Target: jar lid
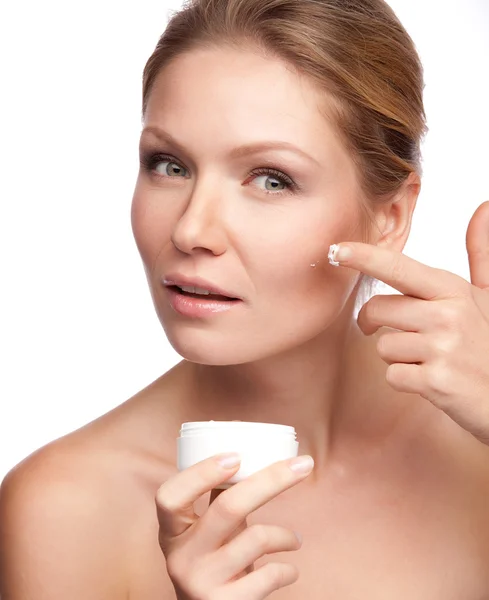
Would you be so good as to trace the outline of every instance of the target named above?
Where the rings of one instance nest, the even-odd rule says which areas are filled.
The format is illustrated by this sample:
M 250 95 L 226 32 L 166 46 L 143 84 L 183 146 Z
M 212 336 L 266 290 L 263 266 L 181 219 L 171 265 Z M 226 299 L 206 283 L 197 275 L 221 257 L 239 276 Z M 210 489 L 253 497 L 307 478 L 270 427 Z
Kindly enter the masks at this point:
M 251 433 L 258 434 L 294 436 L 296 438 L 295 428 L 291 426 L 279 424 L 256 422 L 249 422 L 236 420 L 230 421 L 217 421 L 212 420 L 208 421 L 204 421 L 186 422 L 181 425 L 180 436 L 185 437 L 196 435 L 201 435 L 207 432 L 218 430 L 223 431 L 223 430 L 240 431 L 247 430 Z

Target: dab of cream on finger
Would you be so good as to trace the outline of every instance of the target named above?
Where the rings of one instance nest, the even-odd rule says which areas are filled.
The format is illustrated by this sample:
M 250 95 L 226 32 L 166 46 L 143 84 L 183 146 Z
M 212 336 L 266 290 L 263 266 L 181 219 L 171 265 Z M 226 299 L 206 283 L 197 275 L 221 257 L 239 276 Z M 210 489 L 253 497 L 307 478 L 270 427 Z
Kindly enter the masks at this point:
M 336 259 L 336 253 L 339 249 L 339 245 L 335 244 L 334 244 L 330 246 L 328 256 L 329 261 L 332 266 L 339 267 L 340 263 L 334 259 Z
M 338 267 L 340 266 L 340 262 L 337 260 L 338 256 L 338 252 L 340 248 L 341 247 L 337 244 L 332 244 L 329 249 L 328 256 L 329 263 L 333 266 Z M 310 264 L 310 268 L 314 268 L 319 264 L 320 260 L 316 260 L 315 262 Z

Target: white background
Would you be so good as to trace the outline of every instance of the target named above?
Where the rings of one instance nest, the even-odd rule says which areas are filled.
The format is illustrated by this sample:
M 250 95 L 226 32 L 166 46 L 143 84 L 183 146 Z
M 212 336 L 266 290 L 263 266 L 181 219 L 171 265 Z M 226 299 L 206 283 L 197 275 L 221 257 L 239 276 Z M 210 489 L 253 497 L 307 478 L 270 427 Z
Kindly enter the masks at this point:
M 105 413 L 147 385 L 180 359 L 167 342 L 155 313 L 130 226 L 130 205 L 138 168 L 142 70 L 166 24 L 170 9 L 180 7 L 180 2 L 92 0 L 77 3 L 52 0 L 3 3 L 0 16 L 1 93 L 0 98 L 0 252 L 1 262 L 0 361 L 0 481 L 11 467 L 40 446 L 79 427 Z M 425 102 L 430 130 L 424 148 L 424 181 L 406 254 L 427 264 L 447 269 L 469 279 L 465 242 L 466 227 L 477 206 L 489 198 L 488 168 L 489 164 L 489 0 L 389 0 L 416 43 L 426 70 Z

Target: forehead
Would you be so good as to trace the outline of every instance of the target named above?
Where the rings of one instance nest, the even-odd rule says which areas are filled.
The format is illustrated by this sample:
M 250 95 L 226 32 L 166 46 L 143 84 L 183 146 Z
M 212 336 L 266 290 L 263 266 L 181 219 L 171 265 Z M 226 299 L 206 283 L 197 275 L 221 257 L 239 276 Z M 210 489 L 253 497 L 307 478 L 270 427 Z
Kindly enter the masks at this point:
M 328 103 L 332 103 L 325 92 L 320 90 L 307 78 L 299 75 L 283 61 L 248 50 L 213 48 L 199 48 L 177 57 L 158 74 L 148 100 L 145 122 L 164 125 L 166 129 L 175 128 L 180 133 L 190 132 L 211 136 L 215 139 L 217 130 L 222 141 L 229 137 L 238 138 L 245 143 L 250 136 L 256 137 L 287 140 L 306 149 L 309 153 L 322 154 L 327 148 L 337 153 L 343 150 L 332 120 L 332 112 L 328 111 Z

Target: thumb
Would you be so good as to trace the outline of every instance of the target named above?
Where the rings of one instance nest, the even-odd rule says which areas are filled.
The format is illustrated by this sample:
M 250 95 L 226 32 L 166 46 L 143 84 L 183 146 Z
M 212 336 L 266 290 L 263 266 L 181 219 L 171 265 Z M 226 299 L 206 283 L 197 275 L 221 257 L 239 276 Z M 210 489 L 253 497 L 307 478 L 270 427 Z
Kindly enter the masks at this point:
M 489 201 L 486 201 L 477 208 L 469 223 L 466 236 L 466 245 L 470 269 L 471 283 L 479 288 L 489 290 Z

